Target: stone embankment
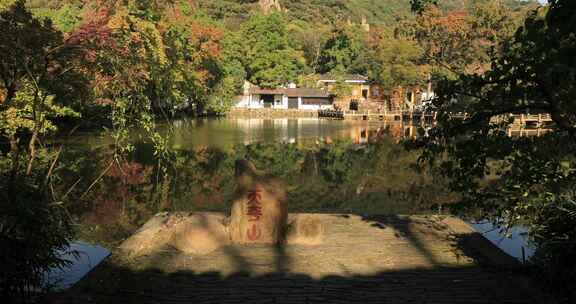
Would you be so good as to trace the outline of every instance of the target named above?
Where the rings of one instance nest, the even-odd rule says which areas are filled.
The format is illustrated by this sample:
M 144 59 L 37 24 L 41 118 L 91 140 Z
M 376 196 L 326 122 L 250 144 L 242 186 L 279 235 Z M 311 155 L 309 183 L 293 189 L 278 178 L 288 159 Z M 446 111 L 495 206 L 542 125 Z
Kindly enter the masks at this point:
M 260 118 L 264 119 L 285 118 L 314 118 L 318 117 L 318 110 L 303 110 L 281 109 L 233 109 L 227 113 L 227 117 L 232 118 Z

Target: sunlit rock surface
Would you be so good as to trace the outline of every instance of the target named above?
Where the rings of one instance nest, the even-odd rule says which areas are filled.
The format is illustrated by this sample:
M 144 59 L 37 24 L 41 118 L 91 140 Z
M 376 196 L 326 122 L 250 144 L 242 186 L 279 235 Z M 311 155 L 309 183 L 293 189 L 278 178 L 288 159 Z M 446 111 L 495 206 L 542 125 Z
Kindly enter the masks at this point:
M 455 218 L 448 217 L 402 216 L 364 217 L 356 215 L 308 214 L 290 214 L 288 218 L 287 239 L 282 243 L 235 243 L 227 236 L 226 215 L 215 213 L 174 213 L 157 215 L 138 232 L 121 245 L 119 254 L 137 267 L 154 267 L 168 272 L 186 269 L 198 273 L 216 272 L 226 276 L 240 272 L 259 274 L 279 272 L 304 273 L 316 278 L 331 275 L 370 275 L 394 269 L 471 266 L 475 262 L 466 252 L 459 248 L 459 242 L 453 238 L 463 233 L 474 233 L 467 224 Z M 501 265 L 513 265 L 514 261 L 493 247 L 494 255 Z M 483 246 L 490 245 L 478 243 Z
M 288 216 L 289 229 L 301 229 L 284 244 L 238 244 L 226 243 L 207 254 L 192 254 L 171 246 L 159 246 L 143 255 L 130 257 L 118 251 L 66 294 L 64 301 L 88 303 L 406 303 L 551 303 L 526 276 L 514 271 L 518 264 L 462 221 L 452 217 L 428 216 L 395 216 L 367 217 L 343 214 L 292 214 Z M 217 219 L 226 218 L 222 215 L 200 213 L 195 215 L 183 214 L 164 215 L 152 221 L 163 221 L 172 217 L 179 218 L 213 216 Z M 320 236 L 321 241 L 290 243 L 291 238 L 300 234 L 309 234 L 306 238 L 313 240 Z M 218 239 L 209 235 L 208 239 Z

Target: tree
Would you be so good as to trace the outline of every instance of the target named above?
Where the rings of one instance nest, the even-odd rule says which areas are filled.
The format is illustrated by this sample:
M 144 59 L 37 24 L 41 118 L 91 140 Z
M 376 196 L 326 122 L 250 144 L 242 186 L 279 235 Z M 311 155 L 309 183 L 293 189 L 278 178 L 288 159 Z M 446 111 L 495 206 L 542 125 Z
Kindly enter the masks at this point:
M 76 49 L 64 41 L 62 33 L 54 29 L 50 21 L 34 18 L 22 1 L 17 1 L 0 12 L 0 93 L 0 142 L 10 141 L 9 153 L 0 149 L 0 266 L 3 270 L 0 276 L 0 299 L 4 302 L 15 302 L 31 291 L 42 287 L 44 276 L 49 269 L 68 265 L 57 252 L 68 251 L 67 247 L 74 234 L 69 216 L 48 190 L 53 179 L 53 169 L 56 163 L 51 154 L 37 153 L 37 143 L 41 136 L 56 130 L 54 119 L 61 116 L 78 114 L 66 106 L 72 104 L 74 93 L 82 81 L 68 81 L 74 78 L 82 79 L 81 75 L 76 74 L 74 63 L 79 54 Z M 20 150 L 22 145 L 28 146 L 28 154 Z M 28 162 L 26 169 L 22 170 L 21 162 Z
M 500 55 L 503 44 L 512 38 L 514 32 L 519 24 L 519 20 L 524 18 L 525 9 L 514 12 L 499 0 L 491 0 L 483 2 L 475 2 L 466 10 L 444 10 L 433 1 L 421 1 L 424 5 L 418 9 L 416 19 L 402 19 L 395 32 L 396 37 L 403 37 L 416 40 L 424 52 L 424 62 L 429 66 L 428 85 L 428 91 L 432 90 L 432 84 L 435 80 L 445 77 L 457 78 L 461 73 L 481 73 L 489 69 L 491 57 Z
M 260 15 L 254 15 L 242 26 L 241 35 L 243 38 L 243 61 L 247 74 L 247 79 L 252 82 L 262 87 L 273 88 L 295 80 L 305 64 L 302 55 L 290 46 L 284 20 L 277 12 L 266 16 Z
M 522 9 L 516 12 L 499 0 L 489 1 L 476 3 L 472 8 L 471 17 L 472 29 L 476 37 L 484 47 L 488 48 L 494 46 L 498 46 L 504 42 L 508 41 L 513 35 L 524 19 L 525 15 L 527 11 Z M 486 50 L 487 53 L 491 50 Z
M 356 69 L 355 64 L 362 51 L 362 34 L 359 29 L 353 26 L 342 26 L 333 30 L 331 37 L 327 40 L 322 49 L 318 63 L 318 71 L 321 73 L 331 73 L 340 74 L 352 72 Z
M 370 61 L 367 65 L 368 75 L 378 83 L 390 89 L 396 86 L 407 86 L 423 84 L 427 81 L 428 67 L 424 64 L 423 51 L 416 41 L 405 38 L 393 38 L 385 33 L 381 32 L 373 35 L 370 44 L 370 51 L 367 57 Z
M 452 181 L 450 187 L 462 195 L 462 202 L 454 207 L 458 211 L 475 211 L 482 218 L 490 218 L 505 226 L 521 224 L 529 228 L 530 234 L 538 246 L 535 261 L 542 271 L 542 277 L 555 288 L 562 301 L 570 303 L 576 299 L 573 288 L 576 271 L 572 262 L 576 256 L 576 194 L 575 190 L 576 178 L 576 62 L 573 55 L 576 51 L 576 2 L 567 0 L 549 1 L 549 6 L 533 12 L 518 31 L 510 43 L 505 44 L 500 55 L 491 57 L 491 69 L 482 74 L 471 75 L 463 74 L 458 79 L 440 81 L 437 87 L 435 104 L 439 110 L 440 123 L 423 142 L 425 147 L 423 158 L 433 163 L 439 162 L 437 168 Z M 508 116 L 516 113 L 549 113 L 554 123 L 553 132 L 534 138 L 513 138 L 506 135 L 509 122 Z M 453 111 L 466 111 L 472 116 L 462 121 L 451 117 Z
M 438 0 L 410 0 L 411 8 L 413 12 L 420 13 L 426 9 L 426 7 L 430 6 L 431 5 L 437 5 Z
M 324 44 L 325 45 L 327 37 L 330 35 L 330 28 L 326 26 L 318 26 L 310 29 L 310 24 L 301 22 L 300 24 L 290 26 L 290 36 L 298 45 L 297 49 L 302 50 L 307 66 L 311 69 L 310 73 L 314 73 L 318 70 L 319 61 Z
M 472 18 L 466 11 L 451 11 L 447 13 L 443 13 L 437 6 L 427 6 L 417 17 L 415 27 L 415 37 L 423 49 L 428 62 L 436 67 L 436 73 L 442 75 L 453 75 L 463 72 L 472 72 L 487 58 L 483 58 L 484 54 L 479 52 L 479 44 L 472 30 Z
M 242 55 L 243 51 L 242 46 L 242 39 L 238 32 L 226 32 L 223 37 L 220 44 L 222 54 L 220 60 L 223 76 L 221 82 L 217 84 L 209 98 L 208 109 L 215 113 L 225 113 L 231 108 L 234 98 L 242 93 L 242 89 L 247 76 L 243 61 Z
M 465 110 L 475 113 L 468 124 L 486 123 L 488 119 L 496 115 L 526 111 L 547 111 L 561 130 L 571 135 L 576 132 L 575 101 L 573 97 L 576 93 L 573 81 L 576 77 L 575 63 L 570 55 L 575 46 L 571 26 L 576 23 L 576 18 L 570 15 L 572 7 L 567 6 L 563 1 L 552 2 L 549 12 L 543 17 L 543 9 L 533 13 L 526 21 L 524 26 L 518 30 L 513 41 L 505 46 L 501 57 L 493 57 L 490 70 L 481 75 L 461 75 L 458 80 L 443 82 L 438 91 L 439 95 L 437 105 L 442 107 L 451 105 L 453 99 L 462 100 L 460 104 Z M 567 21 L 559 21 L 563 17 Z
M 35 18 L 26 8 L 23 1 L 17 1 L 0 14 L 0 26 L 4 29 L 0 35 L 0 87 L 4 93 L 0 102 L 0 110 L 3 124 L 0 129 L 3 135 L 9 138 L 11 145 L 11 153 L 14 158 L 13 165 L 13 176 L 18 169 L 18 162 L 19 144 L 26 135 L 31 134 L 28 144 L 30 155 L 27 174 L 30 174 L 36 153 L 36 144 L 39 136 L 52 128 L 47 118 L 54 115 L 72 114 L 74 112 L 60 108 L 52 102 L 71 105 L 75 94 L 82 92 L 86 85 L 82 76 L 75 71 L 73 64 L 80 54 L 75 47 L 64 42 L 62 33 L 55 29 L 48 18 L 42 21 Z

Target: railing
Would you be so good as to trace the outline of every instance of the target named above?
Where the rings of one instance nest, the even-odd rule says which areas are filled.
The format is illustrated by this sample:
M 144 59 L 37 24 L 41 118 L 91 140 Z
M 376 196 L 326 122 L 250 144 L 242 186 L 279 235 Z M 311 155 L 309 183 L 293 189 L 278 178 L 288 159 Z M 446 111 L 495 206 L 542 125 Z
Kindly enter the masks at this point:
M 325 118 L 344 119 L 345 117 L 345 113 L 344 111 L 336 110 L 318 110 L 318 117 Z
M 355 118 L 360 118 L 364 120 L 377 119 L 383 120 L 387 119 L 400 120 L 417 120 L 430 119 L 435 120 L 437 114 L 436 112 L 400 111 L 359 111 L 327 110 L 318 110 L 318 118 L 338 119 Z
M 345 119 L 347 118 L 356 119 L 360 118 L 364 120 L 376 119 L 385 120 L 406 120 L 410 121 L 423 120 L 429 120 L 436 121 L 437 117 L 437 112 L 407 111 L 355 111 L 351 110 L 347 111 L 343 110 L 318 110 L 318 118 L 337 119 Z M 513 114 L 511 115 L 504 115 L 493 117 L 491 122 L 496 123 L 506 121 L 512 117 L 514 120 L 513 125 L 518 125 L 535 124 L 538 126 L 543 126 L 552 121 L 550 114 Z M 450 117 L 454 119 L 468 119 L 472 116 L 466 112 L 456 112 L 450 113 Z

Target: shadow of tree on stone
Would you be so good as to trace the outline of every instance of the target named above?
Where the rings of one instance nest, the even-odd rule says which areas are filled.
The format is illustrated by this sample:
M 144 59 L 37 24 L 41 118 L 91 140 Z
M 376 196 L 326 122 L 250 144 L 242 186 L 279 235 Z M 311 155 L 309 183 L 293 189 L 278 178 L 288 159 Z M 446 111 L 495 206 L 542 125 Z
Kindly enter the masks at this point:
M 225 277 L 216 272 L 202 274 L 186 271 L 167 273 L 153 269 L 135 271 L 107 262 L 67 293 L 45 303 L 550 303 L 540 297 L 536 290 L 530 287 L 526 278 L 507 272 L 500 272 L 477 267 L 418 269 L 408 269 L 385 272 L 372 276 L 327 276 L 321 279 L 315 279 L 307 275 L 281 272 L 255 276 L 247 272 L 241 272 Z
M 222 253 L 235 267 L 233 272 L 208 271 L 202 272 L 184 269 L 192 263 L 210 263 L 216 260 L 200 257 L 195 259 L 172 250 L 160 251 L 146 258 L 145 264 L 134 261 L 129 261 L 118 255 L 111 257 L 69 291 L 45 301 L 47 303 L 552 303 L 520 270 L 493 263 L 495 256 L 486 256 L 487 252 L 498 252 L 493 245 L 479 234 L 465 233 L 454 224 L 449 229 L 456 227 L 452 242 L 466 254 L 486 258 L 485 262 L 446 266 L 437 256 L 438 252 L 429 248 L 427 236 L 446 235 L 446 227 L 417 218 L 398 216 L 371 216 L 361 218 L 361 222 L 378 230 L 392 229 L 397 237 L 409 243 L 401 246 L 413 246 L 412 252 L 424 257 L 426 267 L 391 265 L 388 270 L 363 275 L 348 271 L 320 276 L 291 271 L 291 259 L 303 259 L 302 255 L 296 256 L 290 245 L 240 247 L 230 246 L 222 247 Z M 246 254 L 246 249 L 268 254 L 267 265 L 261 265 L 251 256 Z M 358 216 L 324 215 L 325 217 L 349 221 Z M 364 259 L 362 248 L 358 247 L 358 252 L 340 252 Z M 307 254 L 318 253 L 332 247 L 313 247 Z M 263 267 L 271 270 L 263 274 L 257 271 Z M 384 244 L 369 250 L 384 250 Z M 308 261 L 313 261 L 312 257 L 303 257 Z M 166 265 L 179 265 L 175 269 Z M 402 249 L 400 253 L 409 254 Z M 396 237 L 391 236 L 392 243 Z
M 435 257 L 426 246 L 421 237 L 416 234 L 413 226 L 416 224 L 413 219 L 409 217 L 403 217 L 396 215 L 370 215 L 368 216 L 363 216 L 362 219 L 370 223 L 372 227 L 383 229 L 390 228 L 395 230 L 395 236 L 398 238 L 404 238 L 422 255 L 432 264 L 439 264 Z M 446 229 L 445 227 L 436 225 L 432 222 L 418 222 L 417 224 L 425 224 L 427 228 L 431 228 L 427 233 L 432 233 L 435 231 L 442 231 Z

